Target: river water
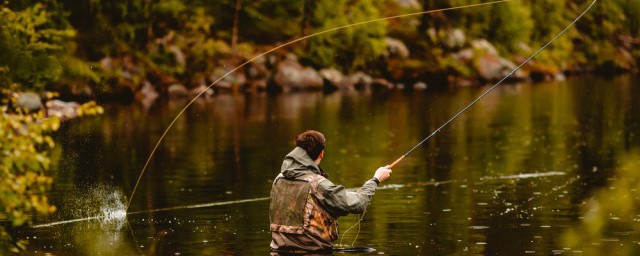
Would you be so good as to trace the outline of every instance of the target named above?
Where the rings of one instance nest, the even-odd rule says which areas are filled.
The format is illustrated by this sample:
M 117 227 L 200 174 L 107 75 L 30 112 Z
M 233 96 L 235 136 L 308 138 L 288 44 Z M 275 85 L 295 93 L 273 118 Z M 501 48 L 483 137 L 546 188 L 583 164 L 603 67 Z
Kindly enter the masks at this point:
M 147 157 L 163 130 L 187 101 L 158 102 L 148 109 L 138 105 L 107 105 L 104 115 L 65 122 L 55 137 L 58 145 L 53 154 L 55 184 L 50 194 L 59 211 L 49 218 L 36 221 L 40 225 L 22 231 L 19 237 L 28 239 L 30 252 L 75 255 L 121 255 L 142 254 L 179 255 L 267 255 L 270 236 L 268 229 L 268 197 L 272 180 L 278 174 L 282 159 L 293 147 L 293 136 L 307 129 L 320 130 L 328 139 L 323 166 L 334 183 L 356 188 L 371 177 L 376 168 L 392 162 L 489 87 L 474 87 L 443 90 L 366 92 L 218 95 L 210 99 L 197 101 L 178 121 L 159 148 L 133 199 L 128 215 L 124 219 L 124 206 Z M 555 254 L 580 255 L 591 247 L 609 243 L 638 252 L 639 231 L 606 233 L 600 241 L 568 246 L 565 242 L 568 230 L 579 226 L 584 217 L 586 201 L 616 180 L 614 174 L 622 159 L 638 159 L 628 155 L 640 146 L 640 89 L 637 77 L 579 77 L 560 82 L 502 85 L 431 140 L 420 147 L 395 168 L 391 177 L 375 195 L 360 224 L 345 234 L 346 230 L 358 221 L 357 215 L 340 218 L 340 247 L 365 246 L 377 250 L 366 254 L 407 255 L 548 255 Z M 623 224 L 637 224 L 637 220 L 618 219 Z

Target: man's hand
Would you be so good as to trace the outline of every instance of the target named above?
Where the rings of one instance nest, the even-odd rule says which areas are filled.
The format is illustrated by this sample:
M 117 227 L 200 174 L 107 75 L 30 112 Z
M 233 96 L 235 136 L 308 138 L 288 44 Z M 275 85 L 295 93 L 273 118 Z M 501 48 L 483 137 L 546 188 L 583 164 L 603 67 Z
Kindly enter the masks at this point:
M 388 164 L 387 166 L 378 168 L 373 176 L 377 179 L 381 182 L 382 182 L 389 178 L 391 172 L 392 172 L 391 168 L 390 170 Z

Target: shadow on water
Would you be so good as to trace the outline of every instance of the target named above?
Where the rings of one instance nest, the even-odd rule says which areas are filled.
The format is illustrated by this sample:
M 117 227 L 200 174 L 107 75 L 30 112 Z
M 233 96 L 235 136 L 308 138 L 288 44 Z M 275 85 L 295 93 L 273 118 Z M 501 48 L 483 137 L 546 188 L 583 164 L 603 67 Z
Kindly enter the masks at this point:
M 376 195 L 363 220 L 355 246 L 376 248 L 376 253 L 408 255 L 443 254 L 468 254 L 509 255 L 566 253 L 584 247 L 580 243 L 568 245 L 563 242 L 570 227 L 577 226 L 588 212 L 581 206 L 601 188 L 609 186 L 618 164 L 632 149 L 640 146 L 640 90 L 637 79 L 629 77 L 603 78 L 587 77 L 552 83 L 507 85 L 496 90 L 396 167 L 392 179 Z M 219 95 L 207 101 L 198 101 L 177 123 L 157 152 L 133 202 L 127 224 L 113 230 L 100 226 L 99 221 L 70 223 L 27 230 L 23 236 L 29 238 L 31 251 L 71 254 L 171 254 L 244 255 L 267 254 L 270 236 L 268 230 L 268 194 L 283 157 L 292 147 L 293 135 L 308 129 L 322 130 L 328 138 L 327 157 L 322 164 L 334 182 L 357 188 L 377 167 L 392 161 L 480 94 L 486 88 L 460 88 L 455 90 L 363 93 L 357 92 L 277 94 Z M 104 116 L 67 122 L 56 136 L 60 146 L 54 154 L 55 186 L 51 196 L 60 209 L 56 216 L 41 223 L 81 218 L 110 202 L 109 195 L 124 202 L 123 192 L 131 190 L 146 157 L 164 128 L 185 102 L 171 101 L 157 104 L 148 110 L 138 106 L 107 105 Z M 97 200 L 101 204 L 80 203 L 75 206 L 68 202 L 79 194 L 88 195 L 99 187 L 108 188 Z M 341 232 L 357 222 L 357 215 L 340 219 Z M 626 246 L 637 247 L 633 239 L 621 240 Z M 351 242 L 356 234 L 350 231 L 343 240 Z M 242 203 L 224 203 L 248 199 L 263 199 Z M 75 211 L 91 208 L 78 215 Z

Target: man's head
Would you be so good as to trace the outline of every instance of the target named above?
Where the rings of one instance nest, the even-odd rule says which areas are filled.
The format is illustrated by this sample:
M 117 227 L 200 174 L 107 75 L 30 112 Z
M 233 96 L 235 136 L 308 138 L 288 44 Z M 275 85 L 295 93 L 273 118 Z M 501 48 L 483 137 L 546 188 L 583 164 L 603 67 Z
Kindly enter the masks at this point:
M 312 160 L 317 161 L 319 157 L 322 158 L 322 155 L 325 148 L 326 142 L 324 135 L 322 133 L 312 130 L 308 130 L 296 136 L 296 146 L 304 149 Z

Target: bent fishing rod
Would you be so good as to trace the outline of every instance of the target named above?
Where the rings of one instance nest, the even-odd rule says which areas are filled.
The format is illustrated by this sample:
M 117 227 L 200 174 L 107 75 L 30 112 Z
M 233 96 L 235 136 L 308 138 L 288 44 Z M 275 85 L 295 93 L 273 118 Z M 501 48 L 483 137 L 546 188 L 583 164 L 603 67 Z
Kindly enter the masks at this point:
M 438 133 L 458 117 L 465 112 L 475 104 L 501 84 L 510 77 L 527 63 L 534 58 L 541 52 L 545 49 L 572 27 L 578 20 L 590 10 L 597 1 L 598 0 L 594 0 L 584 11 L 560 32 L 528 58 L 510 72 L 495 84 L 484 92 L 477 98 L 444 123 L 416 145 L 407 152 L 394 161 L 394 162 L 387 166 L 390 169 L 399 164 L 402 160 L 416 149 Z

